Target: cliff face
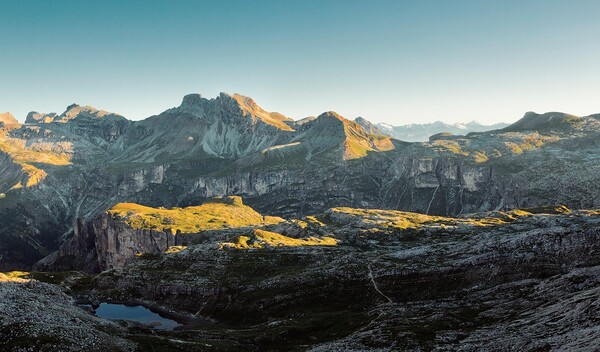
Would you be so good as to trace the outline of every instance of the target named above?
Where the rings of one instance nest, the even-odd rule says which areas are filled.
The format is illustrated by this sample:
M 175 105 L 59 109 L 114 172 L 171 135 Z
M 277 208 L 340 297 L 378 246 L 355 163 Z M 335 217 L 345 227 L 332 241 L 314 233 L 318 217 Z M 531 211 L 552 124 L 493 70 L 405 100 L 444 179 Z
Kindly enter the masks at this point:
M 499 198 L 495 193 L 495 181 L 501 182 L 493 172 L 493 167 L 486 165 L 473 165 L 454 158 L 430 158 L 416 159 L 406 158 L 369 160 L 328 166 L 316 169 L 256 171 L 240 172 L 234 174 L 217 177 L 199 177 L 191 183 L 182 195 L 186 199 L 200 199 L 207 197 L 234 194 L 241 194 L 253 207 L 262 212 L 292 216 L 305 215 L 336 206 L 343 206 L 402 209 L 434 214 L 455 214 L 493 209 L 499 205 Z M 472 200 L 486 194 L 490 195 L 488 202 L 477 203 Z
M 109 214 L 102 214 L 87 223 L 78 218 L 73 227 L 73 237 L 69 240 L 56 252 L 36 264 L 37 269 L 51 271 L 79 270 L 89 272 L 95 272 L 122 267 L 133 260 L 137 255 L 163 253 L 171 246 L 177 245 L 177 236 L 169 231 L 141 230 L 136 230 L 115 219 Z
M 212 198 L 201 205 L 182 208 L 153 208 L 131 203 L 123 203 L 115 205 L 107 212 L 100 214 L 89 221 L 78 218 L 73 225 L 73 236 L 62 245 L 57 251 L 35 264 L 38 270 L 60 271 L 73 270 L 92 272 L 121 268 L 141 256 L 162 254 L 171 247 L 183 245 L 205 240 L 209 237 L 205 232 L 218 231 L 225 233 L 251 228 L 258 228 L 275 225 L 284 221 L 280 218 L 261 215 L 249 207 L 244 205 L 240 197 Z

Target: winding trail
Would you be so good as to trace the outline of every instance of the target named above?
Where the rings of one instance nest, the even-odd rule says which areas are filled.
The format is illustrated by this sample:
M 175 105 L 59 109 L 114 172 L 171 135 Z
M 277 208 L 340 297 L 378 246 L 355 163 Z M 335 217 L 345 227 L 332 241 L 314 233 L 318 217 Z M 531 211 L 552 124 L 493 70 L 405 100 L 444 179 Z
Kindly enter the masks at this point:
M 373 274 L 372 267 L 371 267 L 374 262 L 382 256 L 379 256 L 372 262 L 367 265 L 369 273 L 368 275 L 371 282 L 375 290 L 390 303 L 393 303 L 392 299 L 388 296 L 383 293 L 379 288 L 374 278 Z
M 432 204 L 435 198 L 435 196 L 440 186 L 439 183 L 438 185 L 434 191 L 431 199 L 429 203 L 425 214 L 428 215 Z

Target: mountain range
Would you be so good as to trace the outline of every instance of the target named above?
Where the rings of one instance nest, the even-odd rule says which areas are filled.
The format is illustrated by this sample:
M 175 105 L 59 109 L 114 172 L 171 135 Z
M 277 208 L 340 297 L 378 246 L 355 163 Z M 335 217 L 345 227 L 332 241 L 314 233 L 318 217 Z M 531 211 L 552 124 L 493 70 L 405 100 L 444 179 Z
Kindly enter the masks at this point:
M 30 112 L 22 125 L 9 113 L 0 114 L 0 272 L 0 292 L 0 342 L 0 350 L 113 351 L 300 350 L 320 351 L 365 350 L 584 350 L 600 337 L 597 326 L 600 248 L 600 185 L 600 115 L 578 116 L 558 112 L 526 113 L 517 122 L 483 131 L 428 130 L 426 141 L 412 142 L 391 137 L 390 130 L 361 118 L 349 120 L 332 111 L 300 120 L 263 109 L 250 97 L 222 93 L 211 100 L 196 94 L 185 95 L 180 105 L 137 122 L 118 114 L 72 103 L 62 114 Z M 102 304 L 122 304 L 146 308 L 176 324 L 173 331 L 159 331 L 160 322 L 110 321 L 96 316 Z
M 448 133 L 456 135 L 466 135 L 472 132 L 482 132 L 502 129 L 510 125 L 505 123 L 499 123 L 491 125 L 484 125 L 474 121 L 467 123 L 460 123 L 450 124 L 438 121 L 432 123 L 418 124 L 409 124 L 396 126 L 382 123 L 373 124 L 368 122 L 364 123 L 360 123 L 365 120 L 360 117 L 354 120 L 363 126 L 381 134 L 384 134 L 400 140 L 411 142 L 427 142 L 431 136 L 441 133 Z
M 326 112 L 313 119 L 295 121 L 281 114 L 264 111 L 252 98 L 222 93 L 217 98 L 207 99 L 195 94 L 184 96 L 181 105 L 141 121 L 131 121 L 118 114 L 73 104 L 61 114 L 29 113 L 25 124 L 18 124 L 12 115 L 3 113 L 0 137 L 0 269 L 24 268 L 56 249 L 72 231 L 72 225 L 76 218 L 88 219 L 120 202 L 134 202 L 151 206 L 182 206 L 193 205 L 213 196 L 242 195 L 247 203 L 263 213 L 281 216 L 303 216 L 337 206 L 409 210 L 428 214 L 455 215 L 472 212 L 556 204 L 588 209 L 598 205 L 596 170 L 600 162 L 595 156 L 600 128 L 598 115 L 579 117 L 561 113 L 528 113 L 516 123 L 502 129 L 459 136 L 446 133 L 438 134 L 425 143 L 411 143 L 394 139 L 366 126 L 365 120 L 351 121 L 333 112 Z

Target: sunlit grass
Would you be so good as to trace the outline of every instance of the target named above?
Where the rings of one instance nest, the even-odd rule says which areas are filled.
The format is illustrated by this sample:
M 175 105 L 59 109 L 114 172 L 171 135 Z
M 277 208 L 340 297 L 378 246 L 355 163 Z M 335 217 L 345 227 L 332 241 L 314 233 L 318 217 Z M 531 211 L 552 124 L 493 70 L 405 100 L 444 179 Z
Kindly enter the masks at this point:
M 230 228 L 235 228 L 275 224 L 285 221 L 278 217 L 264 216 L 247 206 L 243 205 L 240 197 L 213 198 L 202 205 L 183 208 L 154 208 L 132 203 L 120 203 L 110 209 L 109 213 L 125 222 L 134 229 L 151 229 L 161 231 L 170 231 L 174 234 L 178 232 L 183 233 L 196 233 L 207 230 L 220 230 Z
M 33 164 L 43 164 L 59 166 L 71 165 L 70 155 L 63 153 L 54 153 L 52 151 L 27 147 L 24 140 L 9 138 L 5 135 L 0 135 L 0 150 L 8 154 L 15 163 L 21 166 L 25 175 L 25 179 L 15 184 L 12 188 L 15 189 L 26 187 L 31 187 L 37 184 L 44 179 L 47 175 L 45 171 Z
M 355 226 L 365 228 L 378 228 L 399 230 L 416 229 L 427 227 L 453 227 L 462 226 L 485 227 L 510 223 L 515 221 L 519 218 L 529 216 L 536 214 L 567 214 L 571 212 L 566 206 L 552 206 L 550 207 L 544 207 L 524 209 L 519 209 L 506 212 L 493 212 L 489 213 L 475 214 L 471 217 L 461 217 L 457 218 L 440 216 L 435 216 L 418 213 L 389 210 L 361 209 L 342 207 L 334 208 L 330 209 L 333 214 L 337 213 L 355 218 Z
M 187 248 L 187 246 L 171 246 L 164 252 L 167 254 L 179 253 Z
M 274 232 L 255 229 L 251 234 L 238 237 L 235 242 L 229 242 L 221 243 L 221 248 L 242 249 L 273 247 L 289 247 L 312 246 L 335 246 L 339 243 L 335 238 L 329 237 L 322 237 L 292 238 Z
M 30 280 L 26 277 L 29 275 L 29 272 L 17 271 L 10 271 L 12 272 L 0 273 L 0 282 L 26 282 Z

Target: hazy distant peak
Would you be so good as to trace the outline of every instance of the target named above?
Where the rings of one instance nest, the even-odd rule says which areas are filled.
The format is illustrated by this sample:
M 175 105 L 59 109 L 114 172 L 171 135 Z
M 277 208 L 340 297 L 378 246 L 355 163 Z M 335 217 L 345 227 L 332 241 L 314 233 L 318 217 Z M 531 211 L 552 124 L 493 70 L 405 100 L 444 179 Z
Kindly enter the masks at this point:
M 474 121 L 467 123 L 457 123 L 451 124 L 440 121 L 435 121 L 435 122 L 420 124 L 410 124 L 395 126 L 380 123 L 375 125 L 378 128 L 384 133 L 400 140 L 412 142 L 424 142 L 428 141 L 430 137 L 440 133 L 447 132 L 456 135 L 465 135 L 472 132 L 481 132 L 505 128 L 508 124 L 504 123 L 500 123 L 492 125 L 484 125 Z

